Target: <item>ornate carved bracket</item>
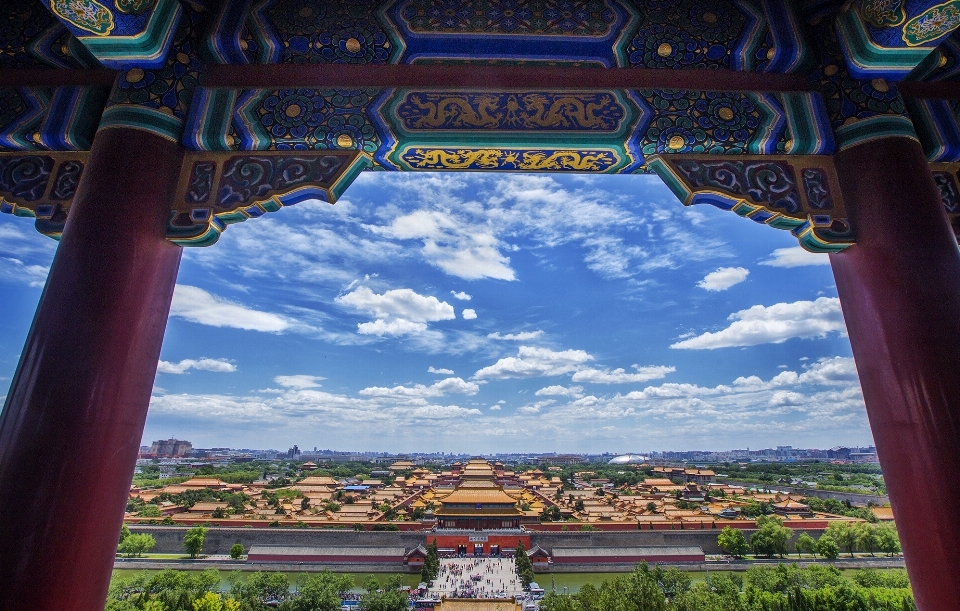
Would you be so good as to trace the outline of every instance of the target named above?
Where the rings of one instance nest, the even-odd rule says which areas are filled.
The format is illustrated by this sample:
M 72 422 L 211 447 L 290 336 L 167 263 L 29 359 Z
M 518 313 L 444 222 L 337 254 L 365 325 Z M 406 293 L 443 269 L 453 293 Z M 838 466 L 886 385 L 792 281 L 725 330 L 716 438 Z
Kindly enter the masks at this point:
M 940 192 L 941 198 L 955 234 L 960 242 L 960 161 L 951 163 L 929 163 L 931 172 Z
M 854 235 L 848 220 L 831 158 L 826 156 L 740 156 L 734 159 L 715 156 L 661 155 L 648 160 L 648 167 L 660 176 L 679 199 L 686 205 L 707 203 L 769 226 L 790 231 L 805 249 L 814 252 L 837 252 L 854 243 Z
M 216 242 L 226 225 L 247 220 L 308 199 L 317 199 L 334 203 L 362 170 L 371 165 L 370 156 L 357 151 L 259 151 L 238 153 L 190 153 L 186 155 L 168 226 L 168 239 L 183 246 L 207 246 Z
M 36 227 L 39 232 L 58 239 L 67 216 L 67 212 L 74 195 L 89 152 L 40 152 L 33 154 L 17 152 L 13 153 L 0 153 L 0 212 L 36 218 Z
M 317 199 L 334 203 L 360 172 L 371 165 L 369 155 L 354 151 L 338 151 L 298 154 L 287 151 L 266 151 L 255 153 L 188 153 L 185 158 L 175 199 L 172 204 L 167 233 L 168 240 L 183 246 L 206 246 L 215 243 L 228 224 L 239 222 L 309 199 Z M 32 154 L 19 153 L 0 153 L 0 212 L 35 218 L 37 231 L 56 239 L 61 235 L 73 197 L 88 156 L 89 152 L 48 152 Z

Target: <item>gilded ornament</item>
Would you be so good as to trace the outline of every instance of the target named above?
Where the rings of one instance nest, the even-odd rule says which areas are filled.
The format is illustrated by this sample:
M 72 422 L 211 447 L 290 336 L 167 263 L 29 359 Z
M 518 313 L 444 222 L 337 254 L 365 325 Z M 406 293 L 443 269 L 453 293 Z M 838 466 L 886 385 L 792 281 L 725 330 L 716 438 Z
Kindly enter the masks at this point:
M 113 14 L 108 7 L 95 0 L 49 0 L 51 9 L 56 15 L 77 28 L 98 36 L 108 36 L 115 27 Z
M 902 40 L 909 46 L 918 46 L 933 42 L 960 26 L 960 0 L 948 0 L 948 1 L 933 7 L 909 20 L 903 27 Z
M 657 49 L 657 54 L 661 57 L 665 58 L 670 56 L 673 52 L 672 46 L 668 43 L 664 42 L 659 45 Z
M 155 4 L 155 0 L 115 0 L 115 5 L 120 12 L 131 14 L 139 14 L 153 8 Z
M 303 112 L 301 107 L 296 104 L 289 104 L 285 109 L 285 113 L 287 117 L 293 118 L 299 116 Z
M 539 150 L 491 149 L 428 149 L 416 148 L 404 154 L 404 160 L 419 169 L 443 169 L 452 170 L 481 169 L 500 170 L 509 169 L 533 171 L 602 171 L 614 165 L 617 160 L 610 151 Z
M 859 6 L 859 11 L 863 19 L 875 27 L 882 28 L 900 25 L 906 18 L 906 12 L 903 5 L 903 0 L 863 0 Z
M 766 54 L 766 59 L 771 62 L 774 58 L 776 54 L 776 48 L 774 47 L 770 47 L 772 48 L 769 48 Z
M 353 53 L 359 53 L 362 49 L 361 43 L 357 39 L 352 37 L 345 41 L 345 47 L 348 52 Z
M 717 15 L 711 12 L 707 12 L 703 14 L 702 19 L 706 23 L 712 24 L 717 22 Z
M 875 90 L 879 92 L 884 93 L 889 92 L 890 88 L 887 82 L 882 78 L 878 78 L 871 80 L 871 85 Z
M 549 93 L 545 92 L 509 93 L 411 92 L 403 98 L 396 111 L 406 130 L 462 130 L 466 129 L 501 130 L 559 130 L 568 131 L 591 130 L 613 131 L 619 127 L 627 112 L 612 94 L 604 93 Z
M 354 143 L 353 139 L 350 135 L 346 134 L 341 134 L 336 137 L 336 145 L 342 148 L 347 148 L 352 147 Z
M 735 115 L 734 111 L 732 109 L 725 107 L 721 107 L 717 112 L 718 116 L 725 121 L 729 121 L 733 119 Z
M 677 135 L 671 137 L 668 142 L 669 148 L 676 150 L 682 149 L 685 144 L 685 139 L 681 136 Z
M 144 69 L 139 68 L 132 68 L 127 72 L 125 76 L 125 80 L 130 83 L 136 83 L 142 81 L 145 75 Z

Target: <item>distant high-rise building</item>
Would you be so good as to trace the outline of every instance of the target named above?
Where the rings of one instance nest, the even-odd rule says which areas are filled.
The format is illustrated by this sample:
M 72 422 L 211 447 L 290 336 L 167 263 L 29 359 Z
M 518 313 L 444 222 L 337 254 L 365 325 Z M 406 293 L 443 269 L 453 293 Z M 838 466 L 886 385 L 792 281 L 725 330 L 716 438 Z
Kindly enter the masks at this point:
M 151 446 L 150 453 L 158 457 L 181 457 L 189 454 L 192 450 L 192 442 L 172 438 L 167 440 L 154 441 Z

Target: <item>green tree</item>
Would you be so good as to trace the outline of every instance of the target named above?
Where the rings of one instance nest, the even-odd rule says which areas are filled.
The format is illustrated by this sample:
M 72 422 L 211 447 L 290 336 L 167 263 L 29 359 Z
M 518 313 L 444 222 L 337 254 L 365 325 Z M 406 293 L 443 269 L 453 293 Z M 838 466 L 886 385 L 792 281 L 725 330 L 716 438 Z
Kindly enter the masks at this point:
M 750 538 L 750 545 L 755 554 L 769 556 L 778 555 L 783 558 L 787 551 L 786 547 L 792 532 L 782 525 L 782 519 L 775 516 L 762 516 L 757 519 L 758 528 Z
M 750 550 L 750 546 L 747 541 L 746 537 L 740 529 L 735 529 L 727 525 L 718 536 L 717 542 L 720 547 L 729 554 L 735 557 L 739 558 L 745 555 Z
M 119 542 L 122 543 L 126 537 L 132 533 L 126 524 L 122 524 L 120 533 Z
M 562 520 L 560 509 L 557 505 L 551 505 L 553 506 L 546 507 L 539 517 L 542 522 L 556 522 Z
M 160 508 L 156 505 L 148 504 L 143 506 L 143 507 L 137 514 L 138 517 L 155 518 L 161 517 L 161 513 Z
M 245 551 L 243 545 L 240 543 L 235 543 L 230 549 L 230 557 L 233 559 L 238 559 L 243 555 Z
M 553 592 L 549 592 L 540 602 L 540 609 L 543 611 L 582 611 L 582 608 L 577 597 L 566 595 L 557 594 Z
M 139 557 L 144 553 L 148 552 L 155 547 L 156 542 L 153 536 L 149 534 L 128 534 L 121 542 L 118 547 L 118 552 L 129 557 Z
M 667 599 L 672 599 L 686 592 L 690 589 L 692 580 L 689 574 L 676 568 L 670 568 L 665 570 L 660 566 L 656 566 L 648 572 L 657 584 Z
M 808 534 L 805 532 L 800 534 L 795 544 L 795 548 L 799 556 L 802 553 L 812 553 L 816 556 L 816 541 Z
M 310 503 L 309 498 L 304 497 L 301 502 L 301 510 L 305 511 L 309 509 L 310 507 Z
M 524 587 L 528 587 L 535 579 L 532 562 L 527 555 L 522 541 L 519 541 L 516 549 L 515 556 L 516 571 Z
M 299 596 L 290 600 L 285 607 L 285 610 L 294 611 L 339 611 L 342 603 L 342 595 L 355 585 L 351 576 L 333 573 L 327 569 L 322 572 L 314 574 L 301 576 L 298 584 Z
M 225 598 L 221 595 L 213 592 L 207 592 L 202 596 L 193 601 L 192 606 L 193 611 L 240 611 L 241 606 L 239 602 L 233 599 Z
M 440 565 L 438 547 L 435 538 L 430 542 L 426 545 L 426 555 L 421 573 L 421 580 L 427 583 L 435 579 L 439 572 Z
M 836 541 L 832 538 L 828 532 L 825 532 L 817 541 L 816 548 L 816 552 L 825 559 L 832 560 L 836 559 L 839 556 L 840 548 Z
M 891 523 L 880 524 L 875 531 L 877 540 L 877 546 L 879 550 L 890 556 L 901 553 L 901 547 L 898 535 L 895 526 Z
M 828 527 L 825 532 L 835 541 L 840 548 L 846 551 L 853 557 L 860 538 L 858 523 L 852 522 L 833 522 Z
M 408 604 L 408 598 L 406 593 L 400 589 L 403 580 L 398 576 L 394 579 L 388 580 L 387 584 L 382 587 L 377 579 L 371 576 L 365 583 L 364 587 L 366 591 L 363 595 L 360 602 L 360 611 L 406 611 Z
M 238 570 L 229 577 L 232 583 L 230 592 L 232 597 L 241 602 L 244 611 L 268 611 L 267 602 L 275 603 L 284 601 L 289 595 L 289 583 L 287 577 L 281 573 L 265 573 L 258 571 L 244 579 Z
M 870 523 L 862 523 L 857 525 L 856 535 L 857 539 L 857 547 L 862 550 L 867 552 L 873 557 L 878 547 L 877 525 Z
M 188 530 L 184 538 L 183 547 L 193 560 L 202 552 L 206 536 L 207 529 L 201 526 L 197 526 Z

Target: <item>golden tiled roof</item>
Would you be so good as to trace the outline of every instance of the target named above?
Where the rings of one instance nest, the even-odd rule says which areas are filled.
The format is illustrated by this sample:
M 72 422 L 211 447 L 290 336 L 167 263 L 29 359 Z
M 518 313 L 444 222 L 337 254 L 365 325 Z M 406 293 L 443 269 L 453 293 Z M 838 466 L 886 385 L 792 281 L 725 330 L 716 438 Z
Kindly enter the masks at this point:
M 451 504 L 488 504 L 515 504 L 516 500 L 501 489 L 496 487 L 484 488 L 472 488 L 466 489 L 461 487 L 456 489 L 451 494 L 438 500 L 444 505 Z
M 521 611 L 521 605 L 512 600 L 496 599 L 497 600 L 485 599 L 443 599 L 438 611 Z

